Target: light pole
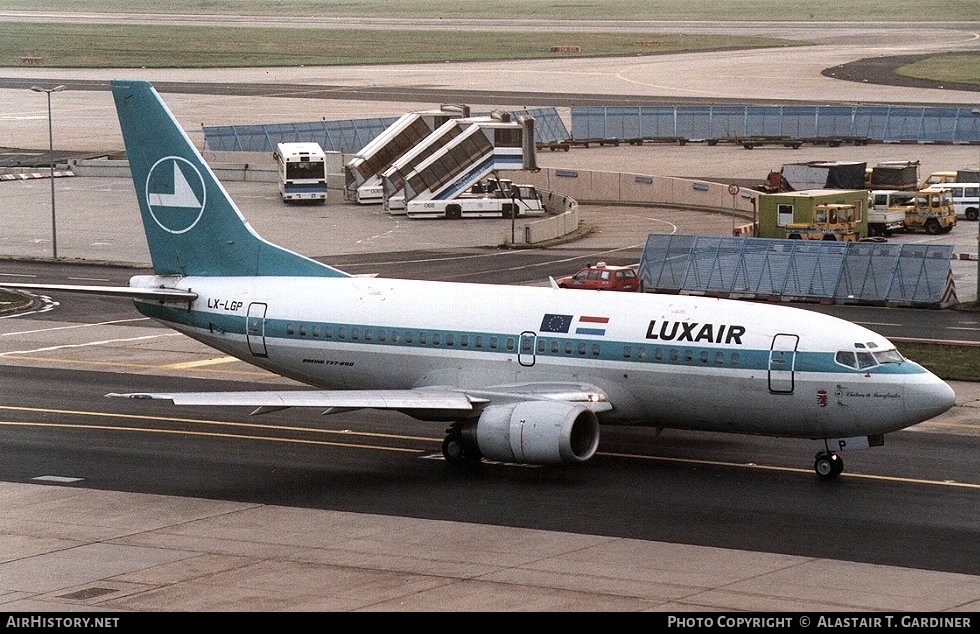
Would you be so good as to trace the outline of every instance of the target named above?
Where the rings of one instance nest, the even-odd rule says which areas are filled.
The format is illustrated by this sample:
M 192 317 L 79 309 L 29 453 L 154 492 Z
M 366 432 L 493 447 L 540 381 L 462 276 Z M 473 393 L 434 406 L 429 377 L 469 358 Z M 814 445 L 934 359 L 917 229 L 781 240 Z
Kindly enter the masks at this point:
M 47 94 L 47 100 L 49 132 L 49 146 L 51 199 L 53 258 L 58 259 L 57 246 L 56 214 L 55 207 L 55 193 L 54 176 L 55 160 L 53 152 L 53 137 L 51 103 L 51 93 L 66 90 L 66 86 L 60 85 L 50 88 L 44 88 L 36 85 L 31 87 L 31 90 L 35 92 L 42 92 Z
M 975 307 L 980 310 L 980 222 L 978 222 L 978 234 L 977 238 L 978 246 L 978 261 L 977 284 L 977 295 Z M 971 110 L 971 114 L 975 117 L 980 115 L 980 109 L 975 108 Z M 974 119 L 974 130 L 976 126 L 976 119 Z M 980 159 L 978 159 L 978 168 L 980 168 Z

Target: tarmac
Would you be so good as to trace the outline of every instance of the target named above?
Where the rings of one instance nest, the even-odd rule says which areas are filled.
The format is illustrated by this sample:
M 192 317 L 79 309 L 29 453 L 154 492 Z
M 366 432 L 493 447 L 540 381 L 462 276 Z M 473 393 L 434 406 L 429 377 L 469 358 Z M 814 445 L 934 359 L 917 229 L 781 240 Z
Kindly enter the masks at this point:
M 588 535 L 112 491 L 98 491 L 52 480 L 43 484 L 0 482 L 0 608 L 10 612 L 123 614 L 130 612 L 287 612 L 291 611 L 506 612 L 975 612 L 980 606 L 980 577 L 804 557 Z M 310 208 L 283 209 L 282 202 L 263 192 L 270 184 L 228 184 L 234 197 L 248 201 L 250 220 L 261 234 L 268 231 L 305 253 L 368 251 L 422 244 L 418 227 L 424 223 L 426 244 L 439 245 L 475 232 L 440 234 L 447 223 L 392 222 L 382 214 L 366 213 L 359 223 L 343 223 L 344 205 L 330 206 L 316 212 L 332 232 L 299 232 L 289 229 L 309 222 Z M 61 245 L 66 257 L 83 261 L 149 262 L 139 229 L 121 230 L 135 215 L 129 179 L 76 178 L 56 179 L 66 218 L 75 218 Z M 935 421 L 974 429 L 980 418 L 980 383 L 955 383 L 958 405 Z M 8 219 L 32 209 L 25 201 L 45 197 L 51 182 L 44 179 L 0 184 Z M 0 247 L 48 250 L 50 243 L 8 231 Z M 590 239 L 623 245 L 623 234 L 598 231 Z M 0 319 L 0 332 L 23 327 L 23 320 Z M 604 210 L 595 208 L 591 221 L 601 224 Z
M 0 481 L 0 609 L 21 613 L 89 613 L 119 616 L 124 627 L 128 612 L 687 612 L 886 613 L 946 612 L 969 616 L 980 608 L 980 577 L 806 557 L 577 534 L 288 507 L 88 489 L 56 481 L 37 484 Z M 62 258 L 147 262 L 149 257 L 139 235 L 121 237 L 111 230 L 120 226 L 119 205 L 129 204 L 124 186 L 78 178 L 55 180 L 63 216 Z M 737 176 L 736 169 L 759 176 L 784 162 L 825 159 L 826 151 L 752 150 L 750 167 L 745 150 L 733 148 L 641 148 L 625 159 L 621 147 L 540 157 L 546 161 L 601 163 L 615 151 L 614 162 L 671 164 L 674 175 L 693 173 Z M 45 259 L 50 247 L 48 227 L 36 219 L 47 218 L 50 181 L 36 181 L 0 185 L 3 214 L 0 254 Z M 309 243 L 288 243 L 304 232 L 292 231 L 286 245 L 314 257 L 334 248 L 344 253 L 388 249 L 392 244 L 439 245 L 444 238 L 427 234 L 424 241 L 408 227 L 373 218 L 356 231 L 341 219 L 331 223 L 337 244 L 323 244 L 324 233 L 307 232 Z M 67 135 L 75 145 L 103 138 L 113 146 L 113 120 L 106 94 L 64 92 L 55 98 L 56 117 L 74 113 L 75 126 Z M 298 100 L 233 102 L 230 98 L 178 97 L 174 107 L 187 122 L 218 115 L 231 119 L 252 105 L 260 118 L 294 109 Z M 47 147 L 46 126 L 41 135 L 40 102 L 25 91 L 0 91 L 9 112 L 29 112 L 33 122 L 19 121 L 6 132 L 18 147 Z M 947 148 L 945 157 L 925 148 L 888 147 L 888 160 L 928 153 L 922 171 L 953 168 L 977 158 L 976 148 Z M 937 420 L 975 426 L 980 419 L 980 383 L 955 383 L 957 405 Z M 286 228 L 309 219 L 254 215 L 248 214 L 259 232 L 275 241 Z M 675 63 L 670 74 L 693 79 L 713 74 Z M 580 78 L 598 90 L 599 62 Z M 250 204 L 246 187 L 231 192 L 242 205 Z M 315 68 L 291 72 L 292 79 L 307 81 Z M 848 156 L 874 152 L 874 148 L 840 148 Z M 695 162 L 679 166 L 668 159 L 696 155 Z M 17 319 L 2 319 L 0 332 L 12 330 Z M 662 68 L 666 59 L 636 67 Z M 962 248 L 976 256 L 976 241 Z M 140 75 L 169 76 L 161 70 Z M 210 82 L 214 75 L 193 73 Z M 64 76 L 47 68 L 41 74 Z M 366 104 L 347 104 L 348 111 Z

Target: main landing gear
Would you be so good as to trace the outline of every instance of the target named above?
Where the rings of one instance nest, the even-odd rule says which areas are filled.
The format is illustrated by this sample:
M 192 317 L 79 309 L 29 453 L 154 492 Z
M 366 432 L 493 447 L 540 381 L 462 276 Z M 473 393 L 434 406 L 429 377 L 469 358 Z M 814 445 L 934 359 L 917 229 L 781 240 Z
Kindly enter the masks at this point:
M 442 450 L 445 460 L 451 464 L 459 464 L 479 462 L 483 457 L 478 448 L 469 446 L 465 443 L 461 426 L 457 423 L 447 429 L 447 434 L 442 445 Z
M 816 459 L 814 465 L 814 469 L 817 475 L 822 479 L 829 480 L 837 477 L 843 470 L 843 462 L 839 455 L 835 453 L 827 451 L 822 451 L 816 455 Z

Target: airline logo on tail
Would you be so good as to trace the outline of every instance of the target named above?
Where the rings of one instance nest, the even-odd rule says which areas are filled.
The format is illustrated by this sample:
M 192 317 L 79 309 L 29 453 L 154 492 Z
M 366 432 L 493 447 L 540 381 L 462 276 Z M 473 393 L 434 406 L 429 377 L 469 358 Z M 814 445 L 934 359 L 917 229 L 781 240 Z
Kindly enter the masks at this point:
M 206 190 L 203 179 L 198 169 L 186 159 L 175 156 L 168 156 L 157 161 L 150 170 L 146 180 L 145 191 L 145 200 L 156 224 L 169 233 L 179 234 L 186 232 L 193 228 L 203 215 L 206 201 Z

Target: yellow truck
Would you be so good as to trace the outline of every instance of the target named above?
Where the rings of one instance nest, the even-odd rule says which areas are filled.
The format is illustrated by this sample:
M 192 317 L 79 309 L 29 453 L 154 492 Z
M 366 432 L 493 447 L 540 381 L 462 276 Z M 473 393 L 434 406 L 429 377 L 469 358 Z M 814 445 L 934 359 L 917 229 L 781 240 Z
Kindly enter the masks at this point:
M 785 237 L 789 239 L 820 240 L 848 242 L 855 242 L 860 239 L 859 226 L 860 212 L 854 204 L 826 203 L 821 203 L 814 206 L 811 220 L 807 222 L 794 222 L 784 225 Z
M 927 190 L 919 190 L 904 204 L 898 205 L 905 213 L 904 227 L 906 232 L 912 232 L 920 230 L 932 235 L 950 232 L 956 224 L 957 219 L 951 193 L 947 189 Z

